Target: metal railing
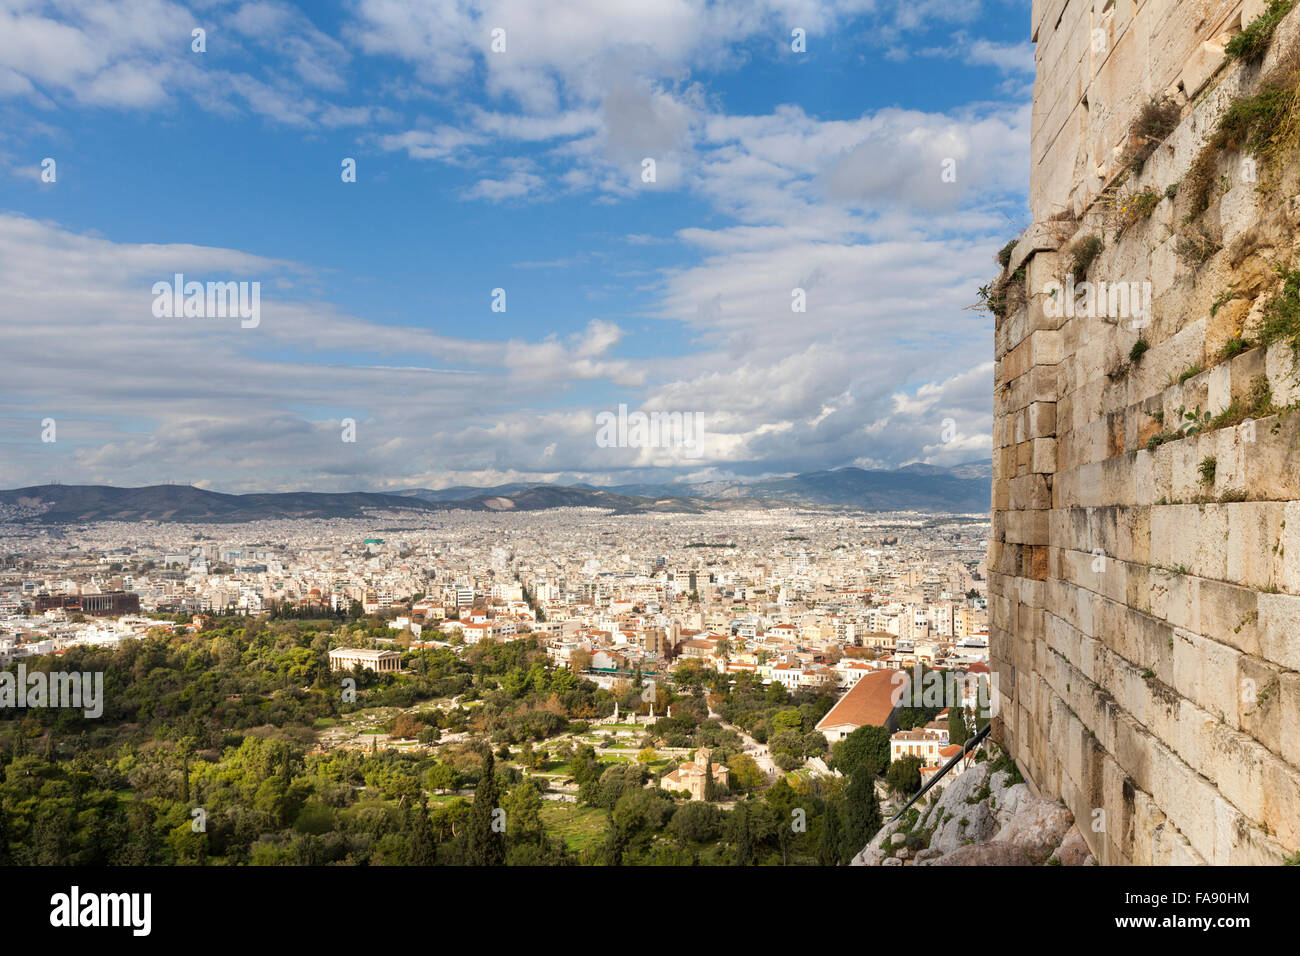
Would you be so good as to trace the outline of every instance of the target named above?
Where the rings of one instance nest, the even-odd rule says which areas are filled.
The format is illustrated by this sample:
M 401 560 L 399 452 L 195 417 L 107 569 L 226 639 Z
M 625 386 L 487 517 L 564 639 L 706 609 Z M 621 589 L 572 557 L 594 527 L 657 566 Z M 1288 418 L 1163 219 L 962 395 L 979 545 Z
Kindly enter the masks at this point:
M 991 722 L 967 740 L 964 744 L 960 753 L 953 756 L 943 768 L 936 774 L 900 809 L 886 821 L 885 826 L 897 820 L 923 796 L 956 765 L 966 757 L 971 751 L 988 737 L 991 727 Z

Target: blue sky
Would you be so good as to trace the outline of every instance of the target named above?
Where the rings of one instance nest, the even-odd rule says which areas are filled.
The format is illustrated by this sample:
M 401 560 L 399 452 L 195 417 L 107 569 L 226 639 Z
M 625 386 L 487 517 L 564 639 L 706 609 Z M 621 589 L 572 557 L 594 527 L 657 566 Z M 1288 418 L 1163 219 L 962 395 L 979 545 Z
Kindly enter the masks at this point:
M 343 4 L 0 1 L 0 342 L 11 363 L 0 385 L 0 484 L 187 481 L 221 490 L 394 488 L 529 480 L 609 482 L 745 477 L 838 467 L 965 462 L 989 454 L 992 319 L 966 307 L 993 271 L 992 253 L 1027 224 L 1028 131 L 1033 65 L 1026 0 L 827 0 L 682 0 L 652 4 L 356 0 Z M 261 283 L 261 321 L 153 316 L 151 286 L 173 276 Z M 607 448 L 597 445 L 595 415 L 619 406 L 703 415 L 702 454 L 671 448 Z M 807 312 L 791 313 L 793 288 L 806 290 Z M 357 182 L 341 181 L 342 159 L 356 160 Z M 494 288 L 506 289 L 506 312 L 491 311 Z M 791 51 L 793 28 L 806 31 L 806 52 Z M 356 442 L 340 440 L 345 418 L 356 420 Z M 206 30 L 206 52 L 192 51 L 193 29 Z M 55 159 L 56 181 L 41 181 L 43 159 Z M 642 181 L 644 158 L 655 159 L 656 182 Z M 494 28 L 505 30 L 505 51 L 491 50 Z M 56 441 L 41 441 L 45 420 L 56 423 Z

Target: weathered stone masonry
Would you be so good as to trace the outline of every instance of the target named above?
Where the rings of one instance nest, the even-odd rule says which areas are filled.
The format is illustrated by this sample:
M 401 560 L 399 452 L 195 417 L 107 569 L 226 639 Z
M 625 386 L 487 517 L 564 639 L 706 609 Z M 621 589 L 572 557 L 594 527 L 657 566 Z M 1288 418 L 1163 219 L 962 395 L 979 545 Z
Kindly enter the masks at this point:
M 1300 850 L 1300 411 L 1271 414 L 1225 427 L 1176 430 L 1189 412 L 1214 415 L 1253 396 L 1266 380 L 1276 409 L 1300 401 L 1293 350 L 1289 341 L 1224 353 L 1225 344 L 1256 327 L 1280 284 L 1275 268 L 1300 264 L 1300 171 L 1254 169 L 1240 150 L 1205 151 L 1225 109 L 1300 58 L 1300 8 L 1282 20 L 1261 63 L 1225 59 L 1226 40 L 1265 10 L 1265 0 L 1034 0 L 1031 20 L 1037 60 L 1031 139 L 1031 227 L 1018 239 L 999 282 L 1006 294 L 996 323 L 993 514 L 989 555 L 991 651 L 1001 709 L 993 730 L 1037 792 L 1066 802 L 1097 859 L 1105 864 L 1275 864 Z M 1151 318 L 1061 316 L 1045 290 L 1070 272 L 1077 241 L 1096 235 L 1105 245 L 1085 273 L 1090 281 L 1151 283 Z M 1136 170 L 1134 123 L 1154 96 L 1176 104 L 1175 126 Z M 1156 198 L 1150 212 L 1124 224 L 1124 196 Z M 1208 209 L 1193 207 L 1192 172 L 1208 184 Z M 1197 236 L 1205 255 L 1187 246 Z

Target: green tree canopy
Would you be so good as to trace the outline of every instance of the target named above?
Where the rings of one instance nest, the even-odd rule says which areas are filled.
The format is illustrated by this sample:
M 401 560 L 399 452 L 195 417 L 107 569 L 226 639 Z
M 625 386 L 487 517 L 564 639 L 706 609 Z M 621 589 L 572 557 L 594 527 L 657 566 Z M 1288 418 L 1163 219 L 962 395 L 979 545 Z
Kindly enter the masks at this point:
M 917 792 L 921 786 L 920 768 L 922 763 L 921 758 L 915 755 L 908 755 L 899 758 L 890 764 L 885 777 L 885 782 L 891 791 L 907 796 Z
M 494 760 L 490 749 L 485 748 L 482 772 L 471 807 L 469 825 L 466 834 L 466 864 L 473 866 L 498 866 L 503 864 L 505 859 L 504 834 L 493 825 L 500 816 L 495 812 L 500 809 L 498 801 Z
M 964 745 L 970 735 L 964 712 L 961 707 L 952 707 L 949 711 L 948 720 L 949 742 L 959 746 Z
M 866 725 L 857 729 L 844 739 L 835 743 L 832 749 L 835 768 L 849 777 L 862 770 L 874 777 L 884 772 L 889 763 L 890 747 L 890 733 L 887 728 Z

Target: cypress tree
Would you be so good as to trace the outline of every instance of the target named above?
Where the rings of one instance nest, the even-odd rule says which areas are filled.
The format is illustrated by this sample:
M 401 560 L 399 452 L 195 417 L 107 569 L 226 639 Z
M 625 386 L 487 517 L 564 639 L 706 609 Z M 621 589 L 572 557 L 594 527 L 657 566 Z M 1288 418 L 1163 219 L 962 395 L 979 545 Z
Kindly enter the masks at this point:
M 733 823 L 734 827 L 736 850 L 736 861 L 738 865 L 745 866 L 753 865 L 754 859 L 754 851 L 752 835 L 750 827 L 749 810 L 748 802 L 744 801 L 737 806 Z
M 977 702 L 974 712 L 975 732 L 981 731 L 990 723 L 991 717 L 989 712 L 990 707 L 981 706 L 982 701 L 991 701 L 988 681 L 984 677 L 978 678 L 979 686 L 979 692 L 977 696 Z
M 623 856 L 627 842 L 627 838 L 622 828 L 612 817 L 612 812 L 610 818 L 610 824 L 603 850 L 605 863 L 608 866 L 622 866 Z
M 499 807 L 495 777 L 495 763 L 490 747 L 485 747 L 483 770 L 471 807 L 469 823 L 466 835 L 466 864 L 473 866 L 496 866 L 504 863 L 505 851 L 503 833 L 492 830 L 494 811 Z
M 11 861 L 8 814 L 4 812 L 0 812 L 0 865 L 10 865 Z
M 841 805 L 837 802 L 830 802 L 826 805 L 821 836 L 817 853 L 818 864 L 824 866 L 835 866 L 841 862 L 841 846 L 843 841 L 841 823 Z
M 414 866 L 431 866 L 437 862 L 437 844 L 428 813 L 427 802 L 422 795 L 418 806 L 412 806 L 408 814 L 408 864 Z
M 875 792 L 874 776 L 862 769 L 851 775 L 846 794 L 846 823 L 842 848 L 849 859 L 862 850 L 881 827 L 882 821 Z
M 948 725 L 950 745 L 964 745 L 970 734 L 966 723 L 963 709 L 959 707 L 952 707 L 949 711 Z

